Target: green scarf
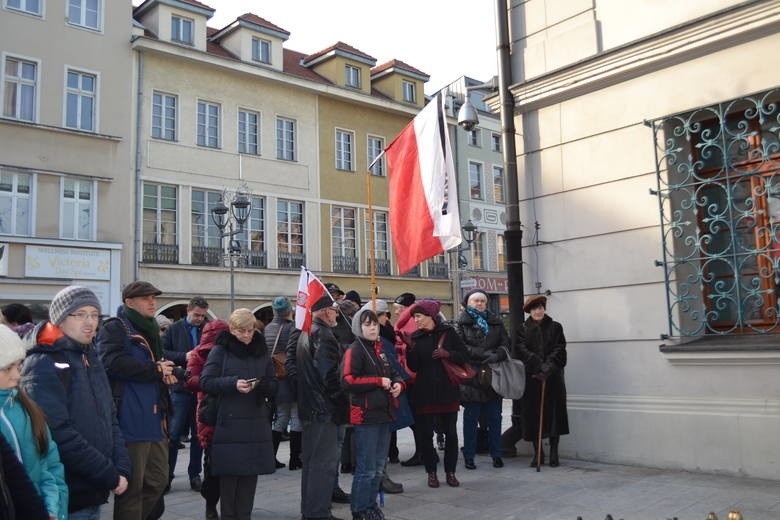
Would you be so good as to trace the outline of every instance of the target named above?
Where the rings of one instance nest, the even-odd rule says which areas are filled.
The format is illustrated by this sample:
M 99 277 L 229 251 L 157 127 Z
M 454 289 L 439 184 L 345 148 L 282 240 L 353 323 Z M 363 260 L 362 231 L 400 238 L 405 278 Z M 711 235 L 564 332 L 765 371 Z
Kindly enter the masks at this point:
M 146 318 L 136 311 L 124 305 L 124 312 L 128 319 L 135 328 L 137 328 L 149 343 L 156 362 L 163 358 L 162 342 L 159 331 L 159 325 L 155 318 Z

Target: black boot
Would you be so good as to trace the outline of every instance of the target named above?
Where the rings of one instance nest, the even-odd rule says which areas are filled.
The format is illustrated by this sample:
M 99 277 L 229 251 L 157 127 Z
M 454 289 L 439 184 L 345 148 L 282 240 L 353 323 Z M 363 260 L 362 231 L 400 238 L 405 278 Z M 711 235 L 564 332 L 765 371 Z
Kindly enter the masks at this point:
M 539 450 L 541 450 L 541 465 L 544 465 L 545 461 L 544 456 L 543 446 L 537 447 L 537 442 L 533 441 L 534 452 L 533 457 L 530 462 L 530 467 L 537 467 L 537 459 L 539 455 Z
M 296 470 L 302 468 L 302 463 L 300 458 L 302 445 L 302 432 L 290 431 L 290 451 L 289 470 Z
M 272 431 L 272 437 L 274 452 L 275 457 L 281 441 L 281 436 L 282 436 L 281 432 Z M 286 465 L 275 458 L 275 466 L 277 469 L 286 467 L 284 466 Z
M 560 436 L 551 436 L 549 440 L 550 442 L 550 450 L 549 465 L 552 467 L 558 467 L 559 465 L 558 447 Z

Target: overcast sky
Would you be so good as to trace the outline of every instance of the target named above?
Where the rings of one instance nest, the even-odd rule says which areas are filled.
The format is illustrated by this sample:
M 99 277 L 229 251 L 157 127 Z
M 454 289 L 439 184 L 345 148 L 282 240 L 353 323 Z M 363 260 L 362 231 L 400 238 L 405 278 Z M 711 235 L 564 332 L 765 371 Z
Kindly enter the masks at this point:
M 428 95 L 464 75 L 486 82 L 497 73 L 494 0 L 393 0 L 381 3 L 368 0 L 198 0 L 216 10 L 208 25 L 220 29 L 246 12 L 251 12 L 290 32 L 290 38 L 284 43 L 286 48 L 310 54 L 342 41 L 377 59 L 377 65 L 393 59 L 399 59 L 431 76 L 424 90 Z M 133 5 L 139 5 L 143 0 L 133 0 Z

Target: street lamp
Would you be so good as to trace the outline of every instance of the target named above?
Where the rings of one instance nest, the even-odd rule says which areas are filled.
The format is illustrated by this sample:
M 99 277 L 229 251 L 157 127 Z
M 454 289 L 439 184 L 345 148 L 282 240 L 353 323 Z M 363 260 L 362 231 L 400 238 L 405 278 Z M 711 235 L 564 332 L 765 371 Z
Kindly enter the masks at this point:
M 234 193 L 229 209 L 224 203 L 227 193 L 223 193 L 218 202 L 211 210 L 211 220 L 219 230 L 220 245 L 225 259 L 229 262 L 230 272 L 230 305 L 231 313 L 235 308 L 234 266 L 242 259 L 242 247 L 241 242 L 233 237 L 244 232 L 244 227 L 249 218 L 251 211 L 251 200 L 244 192 L 240 191 Z M 223 238 L 229 238 L 227 253 L 222 245 Z
M 469 219 L 466 224 L 462 226 L 463 236 L 466 246 L 458 246 L 457 250 L 458 266 L 461 269 L 465 269 L 468 265 L 468 261 L 463 253 L 471 249 L 471 245 L 475 240 L 477 228 L 471 220 Z
M 498 81 L 466 88 L 473 90 L 481 89 L 499 93 L 503 164 L 507 182 L 506 225 L 505 235 L 507 277 L 510 319 L 510 334 L 513 345 L 517 337 L 517 333 L 524 320 L 522 308 L 524 298 L 522 256 L 522 231 L 519 210 L 518 176 L 516 158 L 514 115 L 514 99 L 509 89 L 512 79 L 508 15 L 510 6 L 508 0 L 496 0 L 496 25 L 498 60 Z M 479 123 L 476 111 L 466 95 L 466 100 L 459 112 L 458 124 L 467 131 L 471 131 Z

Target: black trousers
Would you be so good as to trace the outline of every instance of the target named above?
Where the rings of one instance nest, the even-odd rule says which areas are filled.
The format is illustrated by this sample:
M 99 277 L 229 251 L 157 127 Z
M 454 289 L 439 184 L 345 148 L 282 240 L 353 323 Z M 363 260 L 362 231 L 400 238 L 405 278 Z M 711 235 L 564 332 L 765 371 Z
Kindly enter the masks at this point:
M 459 443 L 457 429 L 457 416 L 458 412 L 451 412 L 449 413 L 416 415 L 416 424 L 420 433 L 422 445 L 422 453 L 427 473 L 435 472 L 437 467 L 436 458 L 436 453 L 433 441 L 434 429 L 434 425 L 438 424 L 441 430 L 445 435 L 444 468 L 446 473 L 454 473 L 456 468 L 458 457 Z
M 220 499 L 221 520 L 251 520 L 251 516 L 254 500 L 257 482 L 257 475 L 245 476 L 220 475 L 219 480 L 221 501 Z

